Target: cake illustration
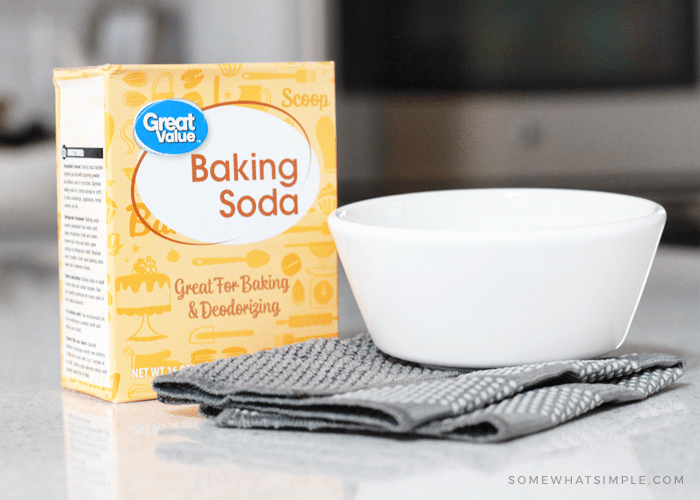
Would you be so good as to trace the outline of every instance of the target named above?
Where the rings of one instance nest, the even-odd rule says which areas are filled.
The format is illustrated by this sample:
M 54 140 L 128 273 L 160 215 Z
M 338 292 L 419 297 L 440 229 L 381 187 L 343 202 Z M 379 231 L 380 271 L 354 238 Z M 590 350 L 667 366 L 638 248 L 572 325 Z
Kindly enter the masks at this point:
M 117 308 L 117 314 L 130 316 L 139 315 L 143 317 L 142 325 L 137 332 L 126 340 L 142 341 L 157 340 L 166 336 L 156 332 L 150 326 L 150 315 L 163 313 L 171 310 L 171 280 L 166 274 L 158 273 L 154 260 L 149 256 L 137 260 L 132 269 L 131 274 L 117 277 L 115 281 L 115 288 Z

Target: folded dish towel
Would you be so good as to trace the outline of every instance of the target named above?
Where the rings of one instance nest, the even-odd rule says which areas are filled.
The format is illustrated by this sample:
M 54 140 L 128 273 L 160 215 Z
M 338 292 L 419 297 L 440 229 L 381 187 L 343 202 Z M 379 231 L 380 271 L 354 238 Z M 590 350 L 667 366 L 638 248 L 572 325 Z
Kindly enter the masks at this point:
M 475 441 L 502 441 L 551 428 L 606 403 L 621 403 L 644 399 L 676 381 L 685 370 L 681 358 L 662 354 L 635 354 L 612 358 L 552 362 L 465 372 L 427 367 L 393 358 L 379 351 L 366 334 L 349 339 L 319 339 L 198 365 L 155 378 L 152 384 L 161 402 L 176 404 L 199 404 L 202 413 L 214 419 L 218 426 L 246 428 L 326 429 L 439 437 Z

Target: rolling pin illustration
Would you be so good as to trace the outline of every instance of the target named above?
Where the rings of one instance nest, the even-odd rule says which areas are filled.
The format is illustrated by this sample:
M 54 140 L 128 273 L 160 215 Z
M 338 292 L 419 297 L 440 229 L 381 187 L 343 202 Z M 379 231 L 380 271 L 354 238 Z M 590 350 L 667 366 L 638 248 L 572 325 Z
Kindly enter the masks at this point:
M 331 235 L 327 222 L 323 221 L 319 226 L 294 226 L 287 230 L 286 233 L 295 233 L 302 232 L 319 231 L 325 235 Z
M 189 338 L 189 342 L 192 344 L 203 344 L 207 343 L 209 344 L 214 343 L 215 339 L 222 338 L 249 336 L 255 335 L 253 330 L 223 331 L 215 331 L 214 327 L 210 326 L 202 326 L 204 327 L 199 327 L 192 331 Z
M 177 361 L 168 359 L 172 353 L 169 349 L 149 354 L 136 354 L 131 347 L 126 347 L 123 352 L 127 355 L 131 357 L 131 369 L 158 367 L 178 367 L 184 364 Z
M 248 353 L 245 348 L 237 347 L 231 347 L 222 350 L 220 353 L 213 349 L 204 349 L 196 351 L 191 354 L 191 358 L 192 364 L 196 364 L 213 361 L 217 359 L 223 359 Z
M 263 266 L 269 262 L 270 256 L 266 252 L 259 250 L 252 250 L 244 257 L 221 257 L 199 258 L 193 259 L 193 265 L 197 266 L 208 265 L 227 264 L 232 263 L 245 262 L 250 268 L 258 268 Z
M 316 82 L 316 72 L 312 70 L 299 69 L 294 72 L 276 73 L 252 72 L 247 72 L 243 74 L 243 80 L 276 79 L 289 79 L 293 78 L 298 83 Z
M 274 336 L 273 341 L 275 347 L 279 347 L 299 342 L 303 342 L 309 340 L 317 338 L 338 338 L 338 332 L 334 332 L 332 333 L 322 334 L 306 336 L 296 337 L 292 334 L 286 334 Z
M 331 313 L 315 313 L 317 314 L 296 315 L 292 315 L 286 320 L 276 320 L 277 325 L 287 324 L 290 328 L 294 328 L 311 326 L 328 325 L 339 318 Z

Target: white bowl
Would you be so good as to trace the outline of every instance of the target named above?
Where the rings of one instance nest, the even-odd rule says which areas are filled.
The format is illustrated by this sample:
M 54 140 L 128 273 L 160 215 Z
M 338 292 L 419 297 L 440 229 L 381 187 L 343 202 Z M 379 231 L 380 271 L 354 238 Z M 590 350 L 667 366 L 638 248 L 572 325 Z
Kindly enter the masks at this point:
M 370 335 L 379 349 L 395 357 L 429 365 L 480 368 L 600 356 L 615 349 L 624 341 L 641 296 L 667 218 L 663 207 L 651 201 L 624 195 L 590 191 L 546 189 L 477 189 L 428 192 L 391 196 L 358 202 L 337 209 L 327 220 L 352 289 Z

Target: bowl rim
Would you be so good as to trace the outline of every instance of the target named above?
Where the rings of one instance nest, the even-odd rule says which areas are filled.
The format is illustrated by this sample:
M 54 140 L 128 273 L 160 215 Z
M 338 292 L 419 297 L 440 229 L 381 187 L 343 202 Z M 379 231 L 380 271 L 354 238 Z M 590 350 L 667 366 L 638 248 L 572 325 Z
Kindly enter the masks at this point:
M 329 214 L 328 223 L 331 230 L 343 228 L 352 231 L 360 231 L 367 234 L 381 234 L 387 237 L 409 237 L 424 234 L 439 238 L 478 239 L 486 236 L 493 237 L 522 237 L 567 234 L 585 234 L 614 231 L 626 228 L 648 227 L 650 225 L 665 224 L 666 214 L 664 207 L 654 201 L 645 198 L 619 193 L 593 190 L 557 188 L 520 187 L 514 188 L 500 187 L 498 188 L 471 188 L 413 192 L 376 197 L 343 205 Z M 342 216 L 346 210 L 362 205 L 376 203 L 381 200 L 439 195 L 439 193 L 455 193 L 453 192 L 528 193 L 542 192 L 577 193 L 600 195 L 610 197 L 625 198 L 638 203 L 642 202 L 649 205 L 650 212 L 639 217 L 591 224 L 573 224 L 568 226 L 525 228 L 468 229 L 430 228 L 411 228 L 372 224 L 347 220 Z

